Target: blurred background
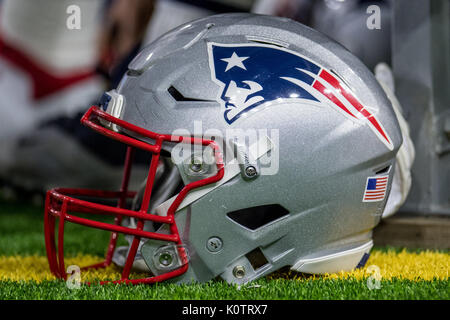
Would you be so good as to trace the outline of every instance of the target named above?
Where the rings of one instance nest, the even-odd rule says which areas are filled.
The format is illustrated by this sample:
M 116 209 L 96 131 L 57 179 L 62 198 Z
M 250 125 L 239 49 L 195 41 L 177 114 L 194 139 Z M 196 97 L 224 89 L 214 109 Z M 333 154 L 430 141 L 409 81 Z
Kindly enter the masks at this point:
M 411 190 L 398 215 L 376 231 L 375 235 L 391 244 L 405 245 L 405 241 L 418 241 L 424 246 L 449 248 L 450 186 L 450 102 L 448 87 L 450 71 L 450 6 L 448 0 L 381 0 L 377 1 L 355 0 L 0 0 L 0 196 L 3 201 L 26 201 L 42 206 L 44 191 L 55 186 L 63 186 L 111 189 L 120 183 L 125 147 L 78 124 L 81 116 L 90 105 L 97 103 L 103 92 L 116 87 L 131 60 L 143 47 L 174 27 L 192 20 L 218 13 L 247 12 L 287 17 L 319 30 L 340 43 L 356 55 L 373 71 L 379 63 L 385 63 L 390 73 L 384 79 L 395 93 L 402 107 L 416 153 L 411 173 Z M 138 162 L 147 163 L 146 155 L 139 155 Z M 405 236 L 399 240 L 399 233 Z

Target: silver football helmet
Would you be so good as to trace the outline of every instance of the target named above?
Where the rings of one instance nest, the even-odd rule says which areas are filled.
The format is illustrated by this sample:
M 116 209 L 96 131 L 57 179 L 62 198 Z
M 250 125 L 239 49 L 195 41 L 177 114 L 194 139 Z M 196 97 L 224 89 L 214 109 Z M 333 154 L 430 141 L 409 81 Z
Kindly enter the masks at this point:
M 46 243 L 51 270 L 58 276 L 65 277 L 63 251 L 57 252 L 54 240 L 55 217 L 60 219 L 59 230 L 63 231 L 64 220 L 110 231 L 112 235 L 105 261 L 93 267 L 103 267 L 113 262 L 124 266 L 121 282 L 150 283 L 170 279 L 177 282 L 206 281 L 218 277 L 232 283 L 243 284 L 287 266 L 296 271 L 319 274 L 349 270 L 364 265 L 372 246 L 372 230 L 378 223 L 389 195 L 397 152 L 402 142 L 399 125 L 389 100 L 371 72 L 345 48 L 316 31 L 289 19 L 249 14 L 223 14 L 197 20 L 174 29 L 145 48 L 131 63 L 118 88 L 105 94 L 99 107 L 92 106 L 81 121 L 100 133 L 128 144 L 122 188 L 118 192 L 71 189 L 56 189 L 48 192 L 46 204 Z M 150 169 L 141 189 L 134 193 L 127 188 L 135 147 L 152 153 Z M 77 216 L 76 212 L 116 216 L 114 224 L 99 222 Z M 118 207 L 88 201 L 85 197 L 118 198 Z M 149 272 L 148 279 L 128 279 L 132 267 Z M 116 248 L 116 240 L 119 233 L 126 235 L 130 246 Z

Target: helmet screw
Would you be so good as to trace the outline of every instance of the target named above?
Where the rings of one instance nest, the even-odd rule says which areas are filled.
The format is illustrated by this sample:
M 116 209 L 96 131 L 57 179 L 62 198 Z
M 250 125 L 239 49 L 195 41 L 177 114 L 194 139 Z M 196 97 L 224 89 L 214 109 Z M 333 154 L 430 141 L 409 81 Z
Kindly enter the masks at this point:
M 173 261 L 173 255 L 169 252 L 165 251 L 167 252 L 160 253 L 162 254 L 159 257 L 159 262 L 162 266 L 167 267 L 171 265 Z
M 242 266 L 239 265 L 234 267 L 233 272 L 234 277 L 240 279 L 244 277 L 245 275 L 245 268 Z
M 223 245 L 223 244 L 222 240 L 218 237 L 212 237 L 208 239 L 207 244 L 207 249 L 211 252 L 218 252 L 222 249 Z
M 249 166 L 245 168 L 245 172 L 247 176 L 252 177 L 256 175 L 257 173 L 257 171 L 255 167 L 253 166 Z
M 189 168 L 190 170 L 196 173 L 200 172 L 203 168 L 203 166 L 202 159 L 198 158 L 193 158 L 190 163 Z

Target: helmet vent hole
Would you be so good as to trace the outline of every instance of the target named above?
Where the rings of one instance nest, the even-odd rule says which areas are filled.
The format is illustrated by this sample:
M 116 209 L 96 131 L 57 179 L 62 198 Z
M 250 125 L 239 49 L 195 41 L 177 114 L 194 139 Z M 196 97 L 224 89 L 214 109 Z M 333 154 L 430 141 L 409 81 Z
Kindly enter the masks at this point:
M 247 208 L 227 213 L 228 217 L 235 222 L 251 230 L 255 230 L 281 218 L 288 215 L 289 211 L 280 205 L 278 204 L 269 204 L 271 205 L 266 205 Z
M 184 102 L 182 101 L 187 101 L 206 102 L 210 102 L 213 100 L 208 100 L 191 98 L 183 96 L 183 94 L 177 90 L 174 86 L 170 86 L 167 90 L 170 95 L 177 101 Z
M 142 73 L 141 71 L 137 70 L 129 69 L 126 74 L 127 76 L 132 77 L 137 77 L 141 75 Z
M 384 167 L 376 171 L 375 170 L 375 174 L 384 174 L 389 172 L 390 170 L 390 166 L 391 168 L 390 164 L 389 166 Z
M 182 95 L 175 87 L 171 86 L 168 89 L 169 94 L 177 101 L 189 101 L 191 100 L 187 98 Z
M 260 248 L 257 248 L 246 254 L 246 257 L 252 266 L 255 271 L 268 264 L 268 260 L 265 257 Z

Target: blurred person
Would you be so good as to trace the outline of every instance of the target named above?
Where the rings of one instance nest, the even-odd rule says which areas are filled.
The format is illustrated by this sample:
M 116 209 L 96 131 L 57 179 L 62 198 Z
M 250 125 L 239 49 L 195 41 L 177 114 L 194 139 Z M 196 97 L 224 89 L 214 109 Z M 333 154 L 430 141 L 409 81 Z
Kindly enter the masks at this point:
M 100 1 L 96 0 L 92 1 L 6 0 L 2 4 L 0 22 L 0 89 L 2 96 L 0 111 L 0 138 L 2 143 L 19 135 L 33 130 L 40 121 L 53 115 L 72 114 L 81 108 L 84 99 L 90 100 L 100 90 L 100 84 L 94 72 L 97 61 L 95 45 L 98 23 L 97 18 Z M 66 25 L 66 7 L 76 2 L 83 10 L 83 24 L 81 30 L 69 30 Z
M 104 23 L 100 33 L 100 53 L 99 72 L 108 79 L 108 88 L 115 88 L 119 83 L 129 64 L 142 48 L 149 44 L 167 32 L 180 25 L 196 19 L 219 13 L 246 11 L 250 10 L 245 6 L 241 8 L 226 4 L 226 2 L 218 0 L 108 0 L 106 4 Z
M 33 179 L 26 170 L 21 171 L 21 167 L 28 169 L 26 162 L 38 161 L 46 157 L 45 153 L 20 153 L 20 138 L 28 136 L 36 136 L 38 127 L 48 119 L 64 116 L 72 116 L 85 109 L 87 104 L 93 100 L 102 90 L 102 81 L 95 73 L 98 56 L 96 45 L 99 22 L 98 16 L 102 1 L 98 0 L 57 0 L 6 0 L 1 3 L 0 20 L 0 92 L 2 96 L 0 103 L 0 178 L 22 185 L 32 184 Z M 74 5 L 80 9 L 81 19 L 80 29 L 69 29 L 67 22 L 71 12 L 68 7 Z M 31 171 L 42 170 L 38 166 Z M 52 147 L 62 147 L 56 144 Z
M 114 150 L 121 147 L 102 137 L 92 137 L 91 132 L 79 124 L 80 117 L 90 105 L 97 103 L 107 84 L 97 70 L 101 56 L 104 52 L 111 24 L 119 25 L 115 32 L 122 43 L 134 26 L 126 26 L 121 16 L 114 13 L 117 8 L 114 4 L 122 8 L 124 1 L 115 0 L 112 4 L 101 0 L 5 0 L 1 5 L 0 28 L 0 91 L 3 97 L 0 104 L 0 177 L 8 193 L 12 190 L 19 196 L 42 192 L 52 186 L 71 183 L 81 187 L 112 187 L 121 179 L 122 156 L 118 160 Z M 111 68 L 123 57 L 137 39 L 119 46 L 115 39 L 108 44 L 117 59 L 110 64 Z M 80 28 L 69 28 L 68 19 L 79 9 Z M 125 19 L 136 12 L 130 9 L 127 13 Z M 136 6 L 148 1 L 135 1 Z M 81 164 L 88 166 L 81 170 Z M 104 17 L 103 11 L 109 12 Z
M 99 71 L 114 83 L 108 83 L 108 87 L 116 87 L 120 78 L 126 70 L 128 65 L 131 60 L 138 52 L 143 42 L 147 28 L 153 16 L 156 0 L 111 0 L 106 3 L 106 8 L 104 16 L 104 22 L 100 32 L 99 47 L 100 52 Z
M 0 108 L 0 179 L 7 188 L 2 191 L 27 198 L 57 185 L 72 185 L 76 187 L 115 188 L 120 181 L 125 147 L 101 136 L 95 135 L 79 123 L 81 116 L 90 105 L 98 103 L 102 92 L 117 85 L 131 60 L 148 40 L 148 33 L 155 37 L 175 26 L 212 12 L 201 7 L 170 1 L 158 1 L 155 9 L 155 1 L 145 0 L 5 0 L 2 6 L 0 21 L 0 90 L 4 92 Z M 69 29 L 66 24 L 71 12 L 68 7 L 79 6 L 81 19 L 80 29 Z M 147 165 L 148 159 L 137 152 L 136 161 Z M 133 175 L 141 175 L 139 168 Z M 156 23 L 149 23 L 153 17 Z

